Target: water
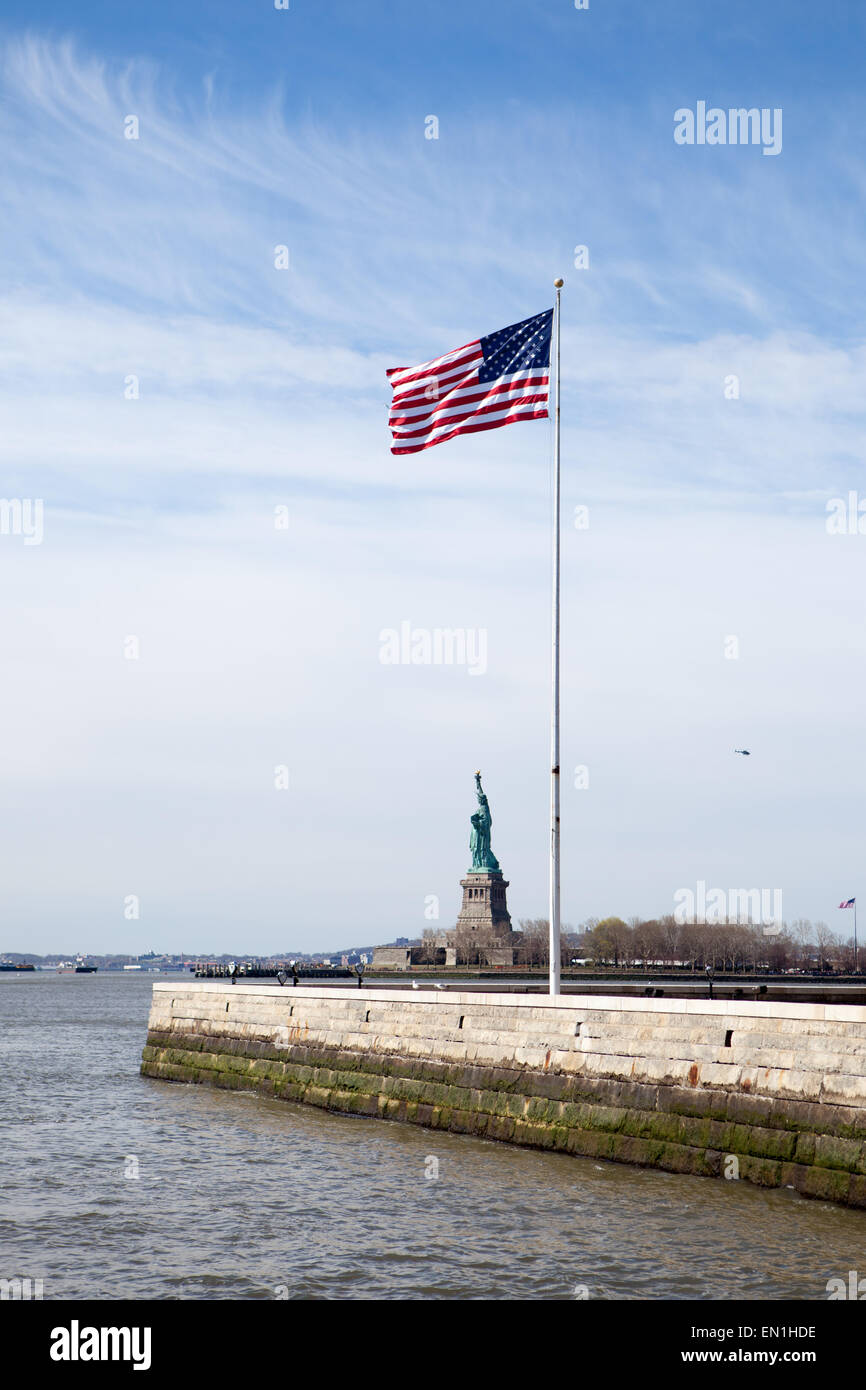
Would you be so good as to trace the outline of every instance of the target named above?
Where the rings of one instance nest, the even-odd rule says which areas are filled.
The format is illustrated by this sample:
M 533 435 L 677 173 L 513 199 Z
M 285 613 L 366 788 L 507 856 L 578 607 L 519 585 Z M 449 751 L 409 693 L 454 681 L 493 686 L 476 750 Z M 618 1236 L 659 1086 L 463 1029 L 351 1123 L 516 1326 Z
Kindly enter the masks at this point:
M 866 1215 L 778 1191 L 536 1152 L 374 1120 L 340 1116 L 260 1097 L 152 1081 L 138 1076 L 153 977 L 0 975 L 0 1122 L 3 1142 L 0 1193 L 0 1277 L 43 1278 L 45 1298 L 219 1299 L 559 1299 L 577 1296 L 579 1286 L 601 1299 L 826 1299 L 827 1279 L 866 1269 Z

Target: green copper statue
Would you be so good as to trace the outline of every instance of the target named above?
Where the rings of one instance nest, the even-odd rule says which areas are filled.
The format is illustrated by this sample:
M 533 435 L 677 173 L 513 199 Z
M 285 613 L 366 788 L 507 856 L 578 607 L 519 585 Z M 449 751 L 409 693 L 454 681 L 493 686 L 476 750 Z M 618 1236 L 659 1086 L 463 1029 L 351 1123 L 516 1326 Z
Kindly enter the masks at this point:
M 480 771 L 475 774 L 476 788 L 479 810 L 471 816 L 472 829 L 470 837 L 470 847 L 472 858 L 471 872 L 499 872 L 500 866 L 490 847 L 492 818 L 487 798 L 482 789 Z

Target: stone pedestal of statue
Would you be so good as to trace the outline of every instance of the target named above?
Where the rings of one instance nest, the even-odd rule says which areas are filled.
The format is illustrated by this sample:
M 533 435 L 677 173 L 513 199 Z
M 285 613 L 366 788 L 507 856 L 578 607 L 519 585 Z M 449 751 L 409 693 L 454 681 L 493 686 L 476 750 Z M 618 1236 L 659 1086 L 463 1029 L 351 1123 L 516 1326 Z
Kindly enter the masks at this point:
M 492 966 L 512 965 L 514 946 L 520 934 L 513 931 L 506 896 L 508 884 L 500 871 L 469 872 L 461 882 L 463 890 L 463 901 L 454 932 L 458 960 Z
M 494 938 L 511 935 L 512 927 L 507 905 L 506 890 L 509 885 L 500 871 L 480 871 L 469 873 L 461 882 L 463 893 L 462 905 L 457 919 L 456 928 L 459 933 L 473 934 L 486 942 Z

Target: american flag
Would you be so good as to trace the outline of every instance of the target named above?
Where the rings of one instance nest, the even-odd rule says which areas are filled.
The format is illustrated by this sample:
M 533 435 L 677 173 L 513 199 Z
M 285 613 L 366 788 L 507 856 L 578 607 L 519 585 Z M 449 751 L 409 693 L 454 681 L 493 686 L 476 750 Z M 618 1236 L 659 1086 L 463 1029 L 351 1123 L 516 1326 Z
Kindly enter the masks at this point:
M 387 372 L 393 391 L 389 423 L 394 441 L 391 452 L 397 454 L 417 452 L 464 433 L 493 429 L 521 420 L 547 418 L 553 309 L 516 323 L 419 366 L 391 369 Z
M 848 908 L 852 908 L 855 906 L 856 898 L 851 898 L 851 899 L 844 901 L 839 904 L 839 908 L 843 909 Z

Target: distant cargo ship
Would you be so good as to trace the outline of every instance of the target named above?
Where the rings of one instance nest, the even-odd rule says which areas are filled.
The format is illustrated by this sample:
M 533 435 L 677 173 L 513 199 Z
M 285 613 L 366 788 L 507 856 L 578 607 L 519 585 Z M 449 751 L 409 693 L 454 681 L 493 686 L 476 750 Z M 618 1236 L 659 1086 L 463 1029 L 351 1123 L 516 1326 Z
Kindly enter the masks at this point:
M 35 965 L 23 963 L 22 964 L 0 963 L 0 971 L 5 972 L 35 971 Z
M 80 964 L 75 967 L 74 973 L 97 973 L 98 967 L 94 965 L 86 965 Z

